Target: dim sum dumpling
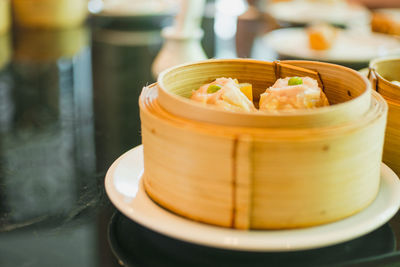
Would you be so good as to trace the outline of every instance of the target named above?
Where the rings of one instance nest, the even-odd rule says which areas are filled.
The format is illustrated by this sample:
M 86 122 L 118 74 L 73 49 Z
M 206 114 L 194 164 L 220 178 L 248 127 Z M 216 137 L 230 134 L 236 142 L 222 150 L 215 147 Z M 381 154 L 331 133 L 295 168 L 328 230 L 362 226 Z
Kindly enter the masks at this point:
M 192 93 L 191 99 L 198 102 L 209 104 L 220 107 L 226 110 L 241 111 L 256 111 L 253 102 L 249 100 L 244 93 L 240 90 L 240 86 L 234 79 L 230 78 L 218 78 L 211 83 L 206 84 L 202 86 L 196 90 Z
M 307 109 L 325 106 L 329 105 L 328 99 L 319 87 L 317 81 L 309 77 L 288 77 L 283 79 L 278 79 L 273 86 L 269 87 L 264 93 L 260 95 L 259 109 L 263 111 L 291 110 L 302 109 Z

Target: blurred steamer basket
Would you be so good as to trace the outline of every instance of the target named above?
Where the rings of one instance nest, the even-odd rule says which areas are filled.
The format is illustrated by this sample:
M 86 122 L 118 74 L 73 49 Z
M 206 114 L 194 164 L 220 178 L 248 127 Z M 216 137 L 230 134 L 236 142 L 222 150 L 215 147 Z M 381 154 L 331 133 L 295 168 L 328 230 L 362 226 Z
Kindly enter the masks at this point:
M 0 0 L 0 35 L 4 34 L 5 33 L 9 30 L 10 26 L 10 19 L 11 21 L 10 14 L 10 0 Z
M 400 57 L 389 57 L 372 60 L 370 66 L 369 77 L 374 89 L 384 97 L 388 104 L 389 108 L 387 126 L 386 130 L 383 160 L 387 165 L 395 171 L 397 175 L 400 175 L 400 70 Z
M 88 11 L 88 4 L 87 0 L 13 0 L 13 9 L 14 19 L 17 25 L 21 27 L 36 28 L 60 28 L 73 27 L 82 24 L 85 19 L 86 19 Z

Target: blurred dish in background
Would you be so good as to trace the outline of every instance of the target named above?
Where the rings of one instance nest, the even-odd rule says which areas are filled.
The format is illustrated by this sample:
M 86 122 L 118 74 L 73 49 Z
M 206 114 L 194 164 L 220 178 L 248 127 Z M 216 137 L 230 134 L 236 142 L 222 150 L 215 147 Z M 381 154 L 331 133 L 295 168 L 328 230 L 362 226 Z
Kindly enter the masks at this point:
M 296 0 L 292 1 L 281 1 L 269 4 L 266 8 L 266 12 L 281 23 L 293 25 L 304 25 L 315 22 L 325 22 L 339 26 L 345 27 L 349 27 L 354 24 L 361 25 L 367 25 L 369 20 L 369 11 L 363 6 L 353 4 L 349 4 L 343 0 Z
M 324 61 L 346 65 L 351 64 L 367 64 L 371 59 L 382 56 L 393 55 L 400 52 L 400 39 L 381 34 L 360 31 L 338 30 L 336 38 L 330 49 L 324 50 L 315 50 L 311 49 L 306 29 L 302 28 L 289 28 L 276 30 L 269 33 L 262 38 L 265 44 L 277 52 L 280 57 L 286 59 L 303 59 Z
M 375 32 L 385 33 L 387 34 L 400 36 L 400 8 L 398 9 L 379 9 L 375 10 L 372 14 L 371 23 L 371 30 Z
M 26 29 L 21 29 L 15 32 L 15 40 L 14 44 L 15 52 L 14 57 L 17 62 L 50 62 L 62 58 L 71 58 L 83 48 L 88 42 L 88 38 L 87 29 L 84 27 L 76 27 L 78 28 L 44 30 Z
M 92 35 L 93 41 L 106 44 L 118 46 L 141 47 L 151 46 L 155 45 L 156 46 L 161 46 L 163 40 L 161 36 L 160 30 L 136 31 L 126 31 L 110 29 L 100 29 L 93 31 Z M 159 47 L 154 50 L 158 51 Z
M 13 12 L 15 21 L 18 26 L 32 28 L 60 28 L 73 27 L 81 24 L 87 18 L 87 0 L 13 0 Z
M 178 9 L 177 0 L 148 0 L 144 1 L 130 0 L 89 0 L 89 11 L 92 15 L 92 21 L 94 26 L 104 28 L 109 28 L 123 30 L 128 30 L 159 29 L 172 24 L 173 16 L 176 14 Z
M 92 14 L 96 16 L 117 17 L 145 16 L 155 16 L 172 15 L 176 13 L 178 8 L 176 0 L 148 0 L 144 1 L 140 0 L 91 0 L 89 3 L 89 10 Z
M 10 1 L 8 0 L 0 0 L 0 35 L 5 33 L 9 30 L 10 26 L 10 19 L 11 21 L 10 14 Z

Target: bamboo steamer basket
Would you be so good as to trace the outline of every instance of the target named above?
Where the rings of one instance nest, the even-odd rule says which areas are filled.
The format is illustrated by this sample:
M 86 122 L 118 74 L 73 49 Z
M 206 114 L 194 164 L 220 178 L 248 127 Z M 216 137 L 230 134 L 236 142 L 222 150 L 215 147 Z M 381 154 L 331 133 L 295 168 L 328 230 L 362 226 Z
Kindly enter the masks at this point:
M 88 11 L 88 0 L 13 0 L 13 13 L 16 24 L 21 27 L 36 28 L 65 28 L 78 26 L 86 19 Z
M 389 107 L 383 157 L 383 161 L 394 170 L 397 175 L 400 175 L 400 86 L 394 84 L 390 81 L 400 81 L 400 57 L 390 57 L 386 58 L 378 59 L 371 61 L 370 66 L 369 77 L 374 89 L 382 95 L 387 102 Z
M 375 198 L 379 188 L 379 176 L 387 109 L 387 105 L 381 96 L 375 92 L 371 94 L 369 81 L 356 72 L 347 68 L 326 63 L 299 61 L 277 63 L 240 59 L 230 60 L 212 60 L 175 67 L 164 72 L 159 76 L 158 83 L 144 88 L 139 101 L 142 127 L 142 138 L 144 149 L 144 183 L 146 191 L 153 200 L 162 206 L 187 218 L 215 225 L 240 229 L 280 229 L 313 226 L 338 220 L 354 214 L 369 205 Z M 316 77 L 323 87 L 330 102 L 336 105 L 300 112 L 274 113 L 250 113 L 229 112 L 206 106 L 185 99 L 193 89 L 218 77 L 238 78 L 240 82 L 253 83 L 255 99 L 279 77 L 306 74 Z
M 0 35 L 4 34 L 9 31 L 10 25 L 10 1 L 8 0 L 0 0 Z

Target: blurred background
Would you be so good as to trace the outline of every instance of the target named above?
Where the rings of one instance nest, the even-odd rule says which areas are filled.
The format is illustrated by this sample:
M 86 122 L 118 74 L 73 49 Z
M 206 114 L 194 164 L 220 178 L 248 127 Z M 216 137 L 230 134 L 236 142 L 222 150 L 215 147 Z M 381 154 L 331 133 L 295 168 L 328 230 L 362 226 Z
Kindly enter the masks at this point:
M 116 224 L 129 225 L 132 236 L 146 230 L 122 217 L 108 200 L 103 187 L 105 173 L 114 160 L 129 149 L 141 144 L 138 98 L 143 87 L 156 81 L 157 75 L 164 69 L 177 64 L 210 58 L 252 58 L 261 60 L 294 59 L 316 60 L 337 63 L 363 72 L 373 58 L 400 54 L 400 2 L 395 0 L 364 1 L 324 0 L 134 0 L 0 0 L 0 266 L 117 266 L 125 264 L 132 259 L 122 259 L 118 250 L 118 240 L 113 230 Z M 382 246 L 366 251 L 373 255 L 378 255 L 396 250 L 394 243 L 400 240 L 400 229 L 391 229 L 400 220 L 398 214 L 387 227 L 374 234 L 374 238 L 382 238 Z M 344 257 L 318 258 L 315 264 L 345 260 L 359 260 L 367 255 L 356 252 L 365 250 L 359 241 L 356 245 L 345 245 L 338 248 Z M 136 246 L 144 261 L 155 257 L 149 253 L 155 244 L 148 244 L 142 247 Z M 138 243 L 158 239 L 150 233 L 136 239 Z M 168 257 L 161 258 L 164 264 L 153 262 L 153 266 L 168 266 Z M 299 265 L 308 258 L 295 258 Z M 309 257 L 317 257 L 317 251 Z

